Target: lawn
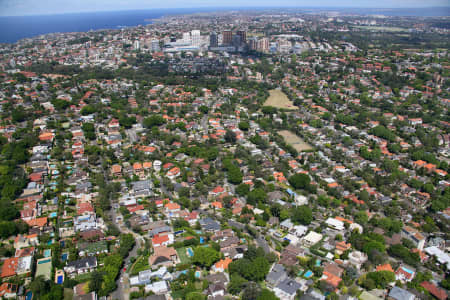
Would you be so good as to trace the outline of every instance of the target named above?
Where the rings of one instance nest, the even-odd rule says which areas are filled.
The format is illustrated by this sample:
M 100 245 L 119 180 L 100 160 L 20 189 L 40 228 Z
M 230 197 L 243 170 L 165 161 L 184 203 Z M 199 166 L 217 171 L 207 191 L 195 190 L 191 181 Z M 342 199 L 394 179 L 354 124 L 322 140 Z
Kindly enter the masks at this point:
M 64 290 L 64 300 L 72 300 L 73 298 L 73 294 L 74 294 L 72 289 L 66 288 Z
M 138 258 L 138 259 L 133 266 L 131 271 L 130 272 L 131 276 L 136 275 L 141 271 L 142 271 L 146 270 L 150 268 L 149 263 L 149 255 L 145 256 L 142 256 Z
M 187 264 L 191 263 L 191 259 L 187 256 L 186 251 L 187 248 L 190 248 L 188 247 L 180 247 L 182 248 L 177 248 L 176 250 L 182 264 Z

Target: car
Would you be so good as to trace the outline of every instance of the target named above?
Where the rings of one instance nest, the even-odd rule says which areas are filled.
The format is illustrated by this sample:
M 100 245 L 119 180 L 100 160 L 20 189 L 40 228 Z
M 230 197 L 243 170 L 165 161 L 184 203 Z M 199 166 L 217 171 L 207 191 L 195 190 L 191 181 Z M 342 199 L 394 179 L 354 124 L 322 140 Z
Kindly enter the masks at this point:
M 123 269 L 124 273 L 127 269 L 125 266 Z

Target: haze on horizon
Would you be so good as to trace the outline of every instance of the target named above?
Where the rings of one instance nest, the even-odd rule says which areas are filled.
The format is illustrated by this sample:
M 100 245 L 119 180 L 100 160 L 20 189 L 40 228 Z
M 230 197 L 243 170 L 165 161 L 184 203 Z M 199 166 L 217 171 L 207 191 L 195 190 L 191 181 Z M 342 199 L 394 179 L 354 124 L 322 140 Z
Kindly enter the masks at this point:
M 355 8 L 411 8 L 434 7 L 448 7 L 450 10 L 450 2 L 447 0 L 380 0 L 376 1 L 370 0 L 317 0 L 313 2 L 304 0 L 280 0 L 276 2 L 269 0 L 250 0 L 245 2 L 245 6 L 240 0 L 229 0 L 218 5 L 217 2 L 204 0 L 189 0 L 185 1 L 177 0 L 168 0 L 163 2 L 152 0 L 79 0 L 74 1 L 68 0 L 0 0 L 0 16 L 19 16 L 70 13 L 124 10 L 154 9 L 171 8 L 216 8 L 261 7 L 316 7 Z

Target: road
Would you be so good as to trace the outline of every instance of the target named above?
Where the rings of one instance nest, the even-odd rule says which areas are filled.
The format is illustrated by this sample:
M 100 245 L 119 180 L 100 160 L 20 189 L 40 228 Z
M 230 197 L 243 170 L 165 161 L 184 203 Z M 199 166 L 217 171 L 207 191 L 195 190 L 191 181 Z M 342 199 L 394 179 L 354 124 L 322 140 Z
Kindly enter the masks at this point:
M 204 134 L 208 134 L 208 126 L 209 128 L 208 121 L 208 115 L 204 115 L 201 121 L 201 126 L 203 127 L 204 133 Z
M 138 255 L 137 253 L 139 248 L 143 246 L 145 242 L 141 236 L 135 233 L 123 225 L 117 224 L 120 231 L 125 234 L 131 233 L 135 237 L 136 242 L 133 248 L 129 253 L 120 272 L 118 279 L 116 280 L 117 288 L 111 295 L 112 299 L 123 300 L 130 300 L 130 290 L 129 277 L 127 272 L 132 264 L 130 260 L 133 257 L 137 257 Z M 110 215 L 115 219 L 117 215 L 113 207 L 110 211 Z
M 134 129 L 130 129 L 126 130 L 126 133 L 130 141 L 130 143 L 134 143 L 134 142 L 138 141 L 138 136 L 137 138 L 136 130 Z

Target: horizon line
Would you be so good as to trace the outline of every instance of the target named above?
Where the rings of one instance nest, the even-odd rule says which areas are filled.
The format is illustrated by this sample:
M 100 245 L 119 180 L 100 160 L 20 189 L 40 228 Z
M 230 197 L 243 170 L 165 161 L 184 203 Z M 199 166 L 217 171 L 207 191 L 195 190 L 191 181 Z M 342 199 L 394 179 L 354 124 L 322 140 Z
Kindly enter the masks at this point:
M 45 16 L 65 15 L 74 14 L 81 14 L 113 12 L 138 11 L 159 10 L 173 10 L 184 9 L 188 10 L 203 9 L 238 10 L 261 9 L 259 10 L 273 9 L 336 9 L 340 10 L 345 9 L 372 9 L 387 10 L 410 9 L 435 9 L 444 8 L 449 10 L 443 17 L 447 17 L 450 16 L 450 4 L 449 6 L 424 6 L 402 7 L 382 7 L 360 6 L 242 6 L 238 7 L 234 6 L 210 6 L 188 7 L 174 7 L 170 8 L 166 7 L 154 8 L 119 9 L 109 10 L 84 10 L 69 12 L 44 13 L 16 15 L 0 15 L 0 17 L 22 17 Z

